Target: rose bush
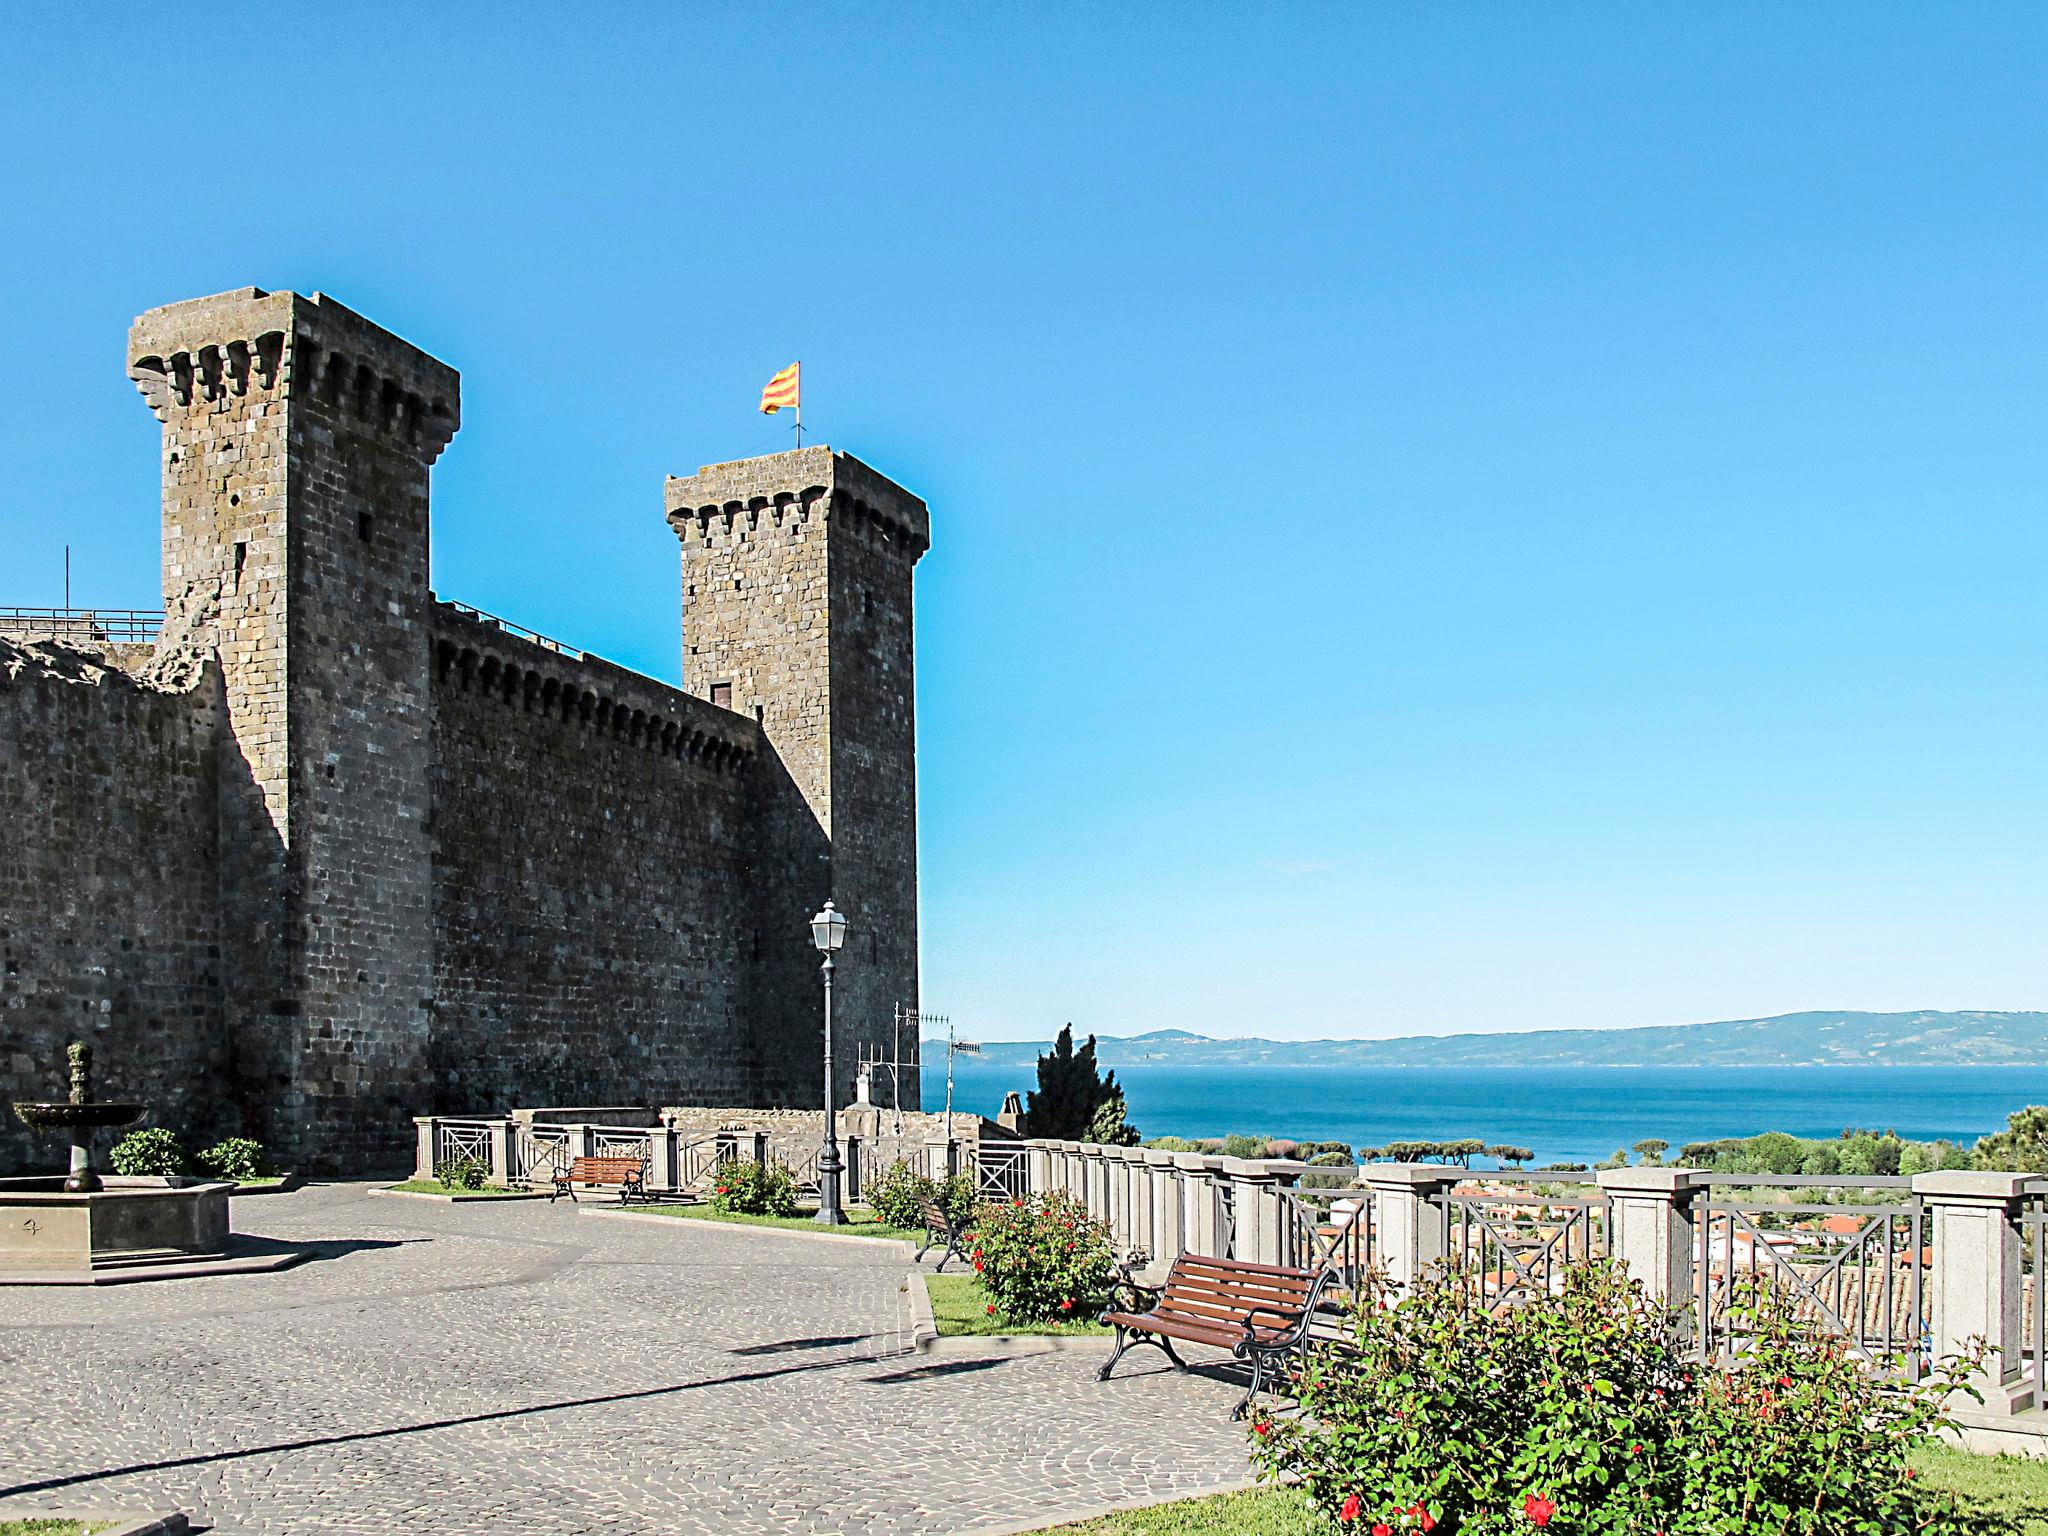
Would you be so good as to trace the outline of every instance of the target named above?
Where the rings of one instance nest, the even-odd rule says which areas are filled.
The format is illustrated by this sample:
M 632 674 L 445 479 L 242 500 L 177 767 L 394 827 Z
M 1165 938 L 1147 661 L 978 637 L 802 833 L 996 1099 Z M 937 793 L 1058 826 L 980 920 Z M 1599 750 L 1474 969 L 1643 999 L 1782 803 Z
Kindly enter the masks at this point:
M 1568 1268 L 1556 1294 L 1490 1313 L 1458 1278 L 1434 1271 L 1397 1299 L 1375 1282 L 1358 1301 L 1346 1347 L 1314 1351 L 1296 1371 L 1299 1414 L 1253 1413 L 1253 1456 L 1263 1476 L 1297 1478 L 1329 1530 L 1473 1536 L 1540 1530 L 1577 1536 L 1722 1536 L 1733 1531 L 1869 1536 L 1884 1532 L 1960 1530 L 1954 1512 L 1927 1504 L 1913 1484 L 1905 1457 L 1942 1423 L 1941 1401 L 1976 1362 L 1955 1360 L 1911 1386 L 1806 1330 L 1775 1296 L 1760 1297 L 1739 1320 L 1752 1344 L 1735 1370 L 1699 1366 L 1689 1357 L 1688 1340 L 1610 1263 Z
M 797 1209 L 797 1184 L 793 1174 L 786 1164 L 776 1160 L 759 1163 L 745 1158 L 720 1162 L 714 1172 L 704 1198 L 713 1209 L 723 1213 L 780 1216 L 793 1216 Z
M 1006 1323 L 1039 1323 L 1091 1317 L 1103 1308 L 1116 1270 L 1109 1231 L 1068 1194 L 1056 1191 L 1008 1202 L 983 1204 L 973 1216 L 969 1256 L 989 1297 L 993 1314 Z

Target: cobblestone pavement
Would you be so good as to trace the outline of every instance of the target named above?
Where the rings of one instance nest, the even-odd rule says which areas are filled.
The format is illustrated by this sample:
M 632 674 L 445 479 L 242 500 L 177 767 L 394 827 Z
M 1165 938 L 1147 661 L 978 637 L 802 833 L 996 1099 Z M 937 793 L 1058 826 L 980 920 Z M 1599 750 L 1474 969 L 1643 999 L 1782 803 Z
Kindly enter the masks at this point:
M 1242 1432 L 1227 1419 L 1236 1391 L 1226 1382 L 1169 1373 L 1154 1350 L 1128 1357 L 1110 1384 L 1093 1381 L 1098 1351 L 933 1359 L 910 1353 L 905 1248 L 579 1214 L 566 1203 L 441 1204 L 368 1195 L 366 1185 L 329 1185 L 234 1202 L 237 1229 L 318 1248 L 319 1258 L 282 1273 L 90 1288 L 0 1288 L 0 1512 L 31 1504 L 79 1509 L 184 1508 L 225 1535 L 521 1531 L 526 1536 L 596 1532 L 965 1532 L 1117 1501 L 1194 1493 L 1246 1476 Z

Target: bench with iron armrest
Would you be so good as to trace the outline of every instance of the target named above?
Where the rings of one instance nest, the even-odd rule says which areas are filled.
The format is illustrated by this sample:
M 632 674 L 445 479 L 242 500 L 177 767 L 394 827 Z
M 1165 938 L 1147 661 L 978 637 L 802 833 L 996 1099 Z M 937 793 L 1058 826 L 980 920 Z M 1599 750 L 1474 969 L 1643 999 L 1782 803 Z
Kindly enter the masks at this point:
M 653 1198 L 646 1189 L 647 1159 L 633 1155 L 581 1156 L 574 1158 L 566 1170 L 558 1168 L 554 1174 L 550 1201 L 567 1194 L 574 1204 L 576 1187 L 617 1187 L 619 1203 L 625 1204 L 636 1198 L 649 1203 Z
M 1286 1266 L 1275 1266 L 1183 1253 L 1175 1259 L 1163 1286 L 1144 1286 L 1124 1272 L 1100 1321 L 1115 1330 L 1115 1350 L 1097 1374 L 1105 1381 L 1122 1353 L 1139 1343 L 1157 1345 L 1178 1369 L 1189 1369 L 1172 1347 L 1175 1339 L 1226 1349 L 1249 1366 L 1250 1385 L 1231 1416 L 1240 1419 L 1269 1380 L 1284 1373 L 1286 1357 L 1303 1348 L 1330 1272 Z
M 915 1256 L 914 1262 L 920 1262 L 927 1251 L 942 1245 L 946 1249 L 936 1268 L 941 1273 L 949 1258 L 958 1257 L 964 1262 L 970 1261 L 966 1245 L 969 1235 L 967 1222 L 953 1220 L 939 1201 L 927 1199 L 923 1204 L 925 1239 Z

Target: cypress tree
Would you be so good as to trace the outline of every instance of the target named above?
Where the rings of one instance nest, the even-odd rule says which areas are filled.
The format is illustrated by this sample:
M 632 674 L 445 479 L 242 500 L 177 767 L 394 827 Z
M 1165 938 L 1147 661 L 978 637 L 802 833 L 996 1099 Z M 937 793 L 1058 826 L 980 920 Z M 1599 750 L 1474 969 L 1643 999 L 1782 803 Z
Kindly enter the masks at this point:
M 1125 1119 L 1125 1097 L 1112 1071 L 1105 1076 L 1098 1071 L 1096 1038 L 1091 1034 L 1084 1045 L 1076 1049 L 1070 1024 L 1063 1026 L 1051 1050 L 1041 1055 L 1037 1064 L 1038 1087 L 1029 1091 L 1020 1129 L 1026 1137 L 1099 1142 L 1120 1145 L 1136 1145 L 1139 1133 Z

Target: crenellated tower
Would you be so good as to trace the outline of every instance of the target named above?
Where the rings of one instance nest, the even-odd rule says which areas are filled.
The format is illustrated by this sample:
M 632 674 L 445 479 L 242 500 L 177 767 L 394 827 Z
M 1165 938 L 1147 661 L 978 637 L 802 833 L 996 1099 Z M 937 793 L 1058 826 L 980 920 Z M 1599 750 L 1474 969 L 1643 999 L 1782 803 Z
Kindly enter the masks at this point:
M 246 1122 L 287 1158 L 316 1146 L 325 1166 L 374 1166 L 403 1138 L 426 1072 L 432 978 L 429 841 L 429 469 L 459 425 L 459 378 L 453 370 L 329 298 L 250 288 L 148 311 L 133 323 L 128 371 L 163 426 L 164 653 L 211 649 L 220 657 L 227 716 L 221 767 L 223 984 Z
M 667 515 L 682 544 L 684 689 L 760 722 L 775 761 L 761 764 L 755 807 L 761 932 L 755 955 L 762 1103 L 818 1102 L 817 954 L 809 946 L 806 920 L 829 896 L 853 921 L 848 949 L 838 970 L 835 1048 L 844 1092 L 850 1092 L 859 1045 L 889 1049 L 894 1004 L 918 1005 L 918 974 L 913 571 L 930 542 L 926 503 L 851 456 L 823 446 L 717 465 L 666 482 Z M 905 1073 L 904 1102 L 916 1104 L 916 1074 Z

